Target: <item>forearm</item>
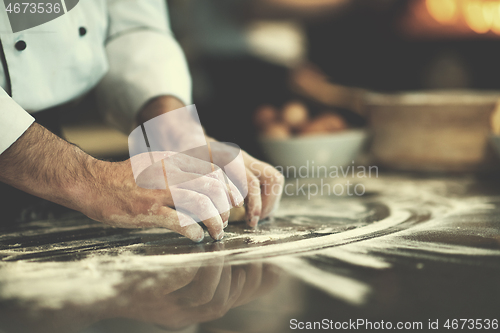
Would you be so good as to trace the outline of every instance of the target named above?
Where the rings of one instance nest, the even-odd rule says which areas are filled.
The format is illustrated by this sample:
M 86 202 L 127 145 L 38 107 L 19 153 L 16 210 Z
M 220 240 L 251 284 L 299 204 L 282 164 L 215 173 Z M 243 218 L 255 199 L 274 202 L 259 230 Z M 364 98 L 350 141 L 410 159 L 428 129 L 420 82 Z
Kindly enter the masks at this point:
M 84 199 L 83 194 L 87 192 L 90 184 L 94 183 L 92 170 L 93 164 L 99 162 L 75 146 L 65 141 L 38 124 L 34 123 L 28 129 L 13 145 L 0 155 L 0 181 L 4 182 L 23 191 L 74 209 L 79 209 Z
M 138 113 L 136 119 L 136 126 L 141 124 L 149 120 L 166 112 L 174 110 L 181 108 L 185 106 L 180 100 L 175 97 L 171 96 L 159 96 L 147 102 L 141 109 Z

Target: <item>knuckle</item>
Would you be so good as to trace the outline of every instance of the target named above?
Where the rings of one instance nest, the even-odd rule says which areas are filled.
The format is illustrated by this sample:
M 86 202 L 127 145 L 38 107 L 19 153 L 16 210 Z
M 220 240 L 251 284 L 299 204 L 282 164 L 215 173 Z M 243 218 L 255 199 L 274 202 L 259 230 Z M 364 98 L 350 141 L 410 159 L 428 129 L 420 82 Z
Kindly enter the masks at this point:
M 222 196 L 226 196 L 226 184 L 219 180 L 211 180 L 210 182 L 206 182 L 204 186 L 206 191 L 209 193 L 207 195 L 211 198 L 221 198 Z
M 214 190 L 217 194 L 222 195 L 220 194 L 225 194 L 226 190 L 226 184 L 221 181 L 216 181 L 214 185 Z
M 261 192 L 261 188 L 260 183 L 259 181 L 252 181 L 249 187 L 252 193 L 257 195 Z

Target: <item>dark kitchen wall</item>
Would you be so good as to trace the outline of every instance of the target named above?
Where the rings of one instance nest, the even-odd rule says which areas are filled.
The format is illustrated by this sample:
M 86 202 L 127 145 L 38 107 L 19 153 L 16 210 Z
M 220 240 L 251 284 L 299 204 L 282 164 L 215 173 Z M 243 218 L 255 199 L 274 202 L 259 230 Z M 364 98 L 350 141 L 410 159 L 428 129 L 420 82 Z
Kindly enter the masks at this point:
M 318 20 L 307 24 L 310 60 L 322 69 L 335 82 L 351 86 L 357 86 L 380 91 L 392 91 L 443 88 L 500 89 L 500 39 L 466 37 L 462 38 L 418 38 L 405 36 L 402 32 L 399 23 L 409 9 L 410 0 L 391 1 L 390 5 L 383 6 L 381 1 L 359 1 L 341 16 L 334 19 Z

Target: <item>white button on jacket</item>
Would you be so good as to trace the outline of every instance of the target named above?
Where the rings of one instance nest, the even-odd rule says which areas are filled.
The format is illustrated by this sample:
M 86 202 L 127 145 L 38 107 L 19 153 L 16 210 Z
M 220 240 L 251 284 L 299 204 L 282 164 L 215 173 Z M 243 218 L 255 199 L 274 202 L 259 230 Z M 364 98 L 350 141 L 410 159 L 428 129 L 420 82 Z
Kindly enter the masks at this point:
M 81 0 L 75 7 L 60 17 L 38 26 L 12 34 L 4 2 L 0 2 L 0 38 L 3 54 L 0 72 L 0 154 L 4 151 L 24 133 L 35 119 L 29 114 L 68 102 L 83 95 L 92 89 L 96 89 L 98 100 L 107 120 L 125 132 L 132 130 L 133 119 L 140 108 L 150 99 L 162 95 L 176 96 L 187 105 L 191 104 L 191 80 L 183 53 L 170 30 L 164 0 Z

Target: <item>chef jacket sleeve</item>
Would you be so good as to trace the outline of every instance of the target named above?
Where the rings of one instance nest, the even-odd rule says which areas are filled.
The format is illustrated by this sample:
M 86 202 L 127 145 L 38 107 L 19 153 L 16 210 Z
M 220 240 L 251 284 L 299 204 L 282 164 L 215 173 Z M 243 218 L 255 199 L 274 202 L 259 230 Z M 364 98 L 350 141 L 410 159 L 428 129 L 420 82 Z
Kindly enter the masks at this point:
M 106 120 L 128 134 L 132 130 L 134 120 L 141 107 L 152 98 L 164 95 L 170 95 L 176 97 L 187 105 L 191 104 L 191 80 L 187 64 L 182 50 L 170 31 L 165 0 L 108 0 L 109 30 L 106 48 L 109 65 L 109 70 L 96 89 L 98 102 Z
M 0 87 L 0 154 L 4 152 L 8 148 L 29 128 L 34 121 L 34 118 L 20 106 Z

